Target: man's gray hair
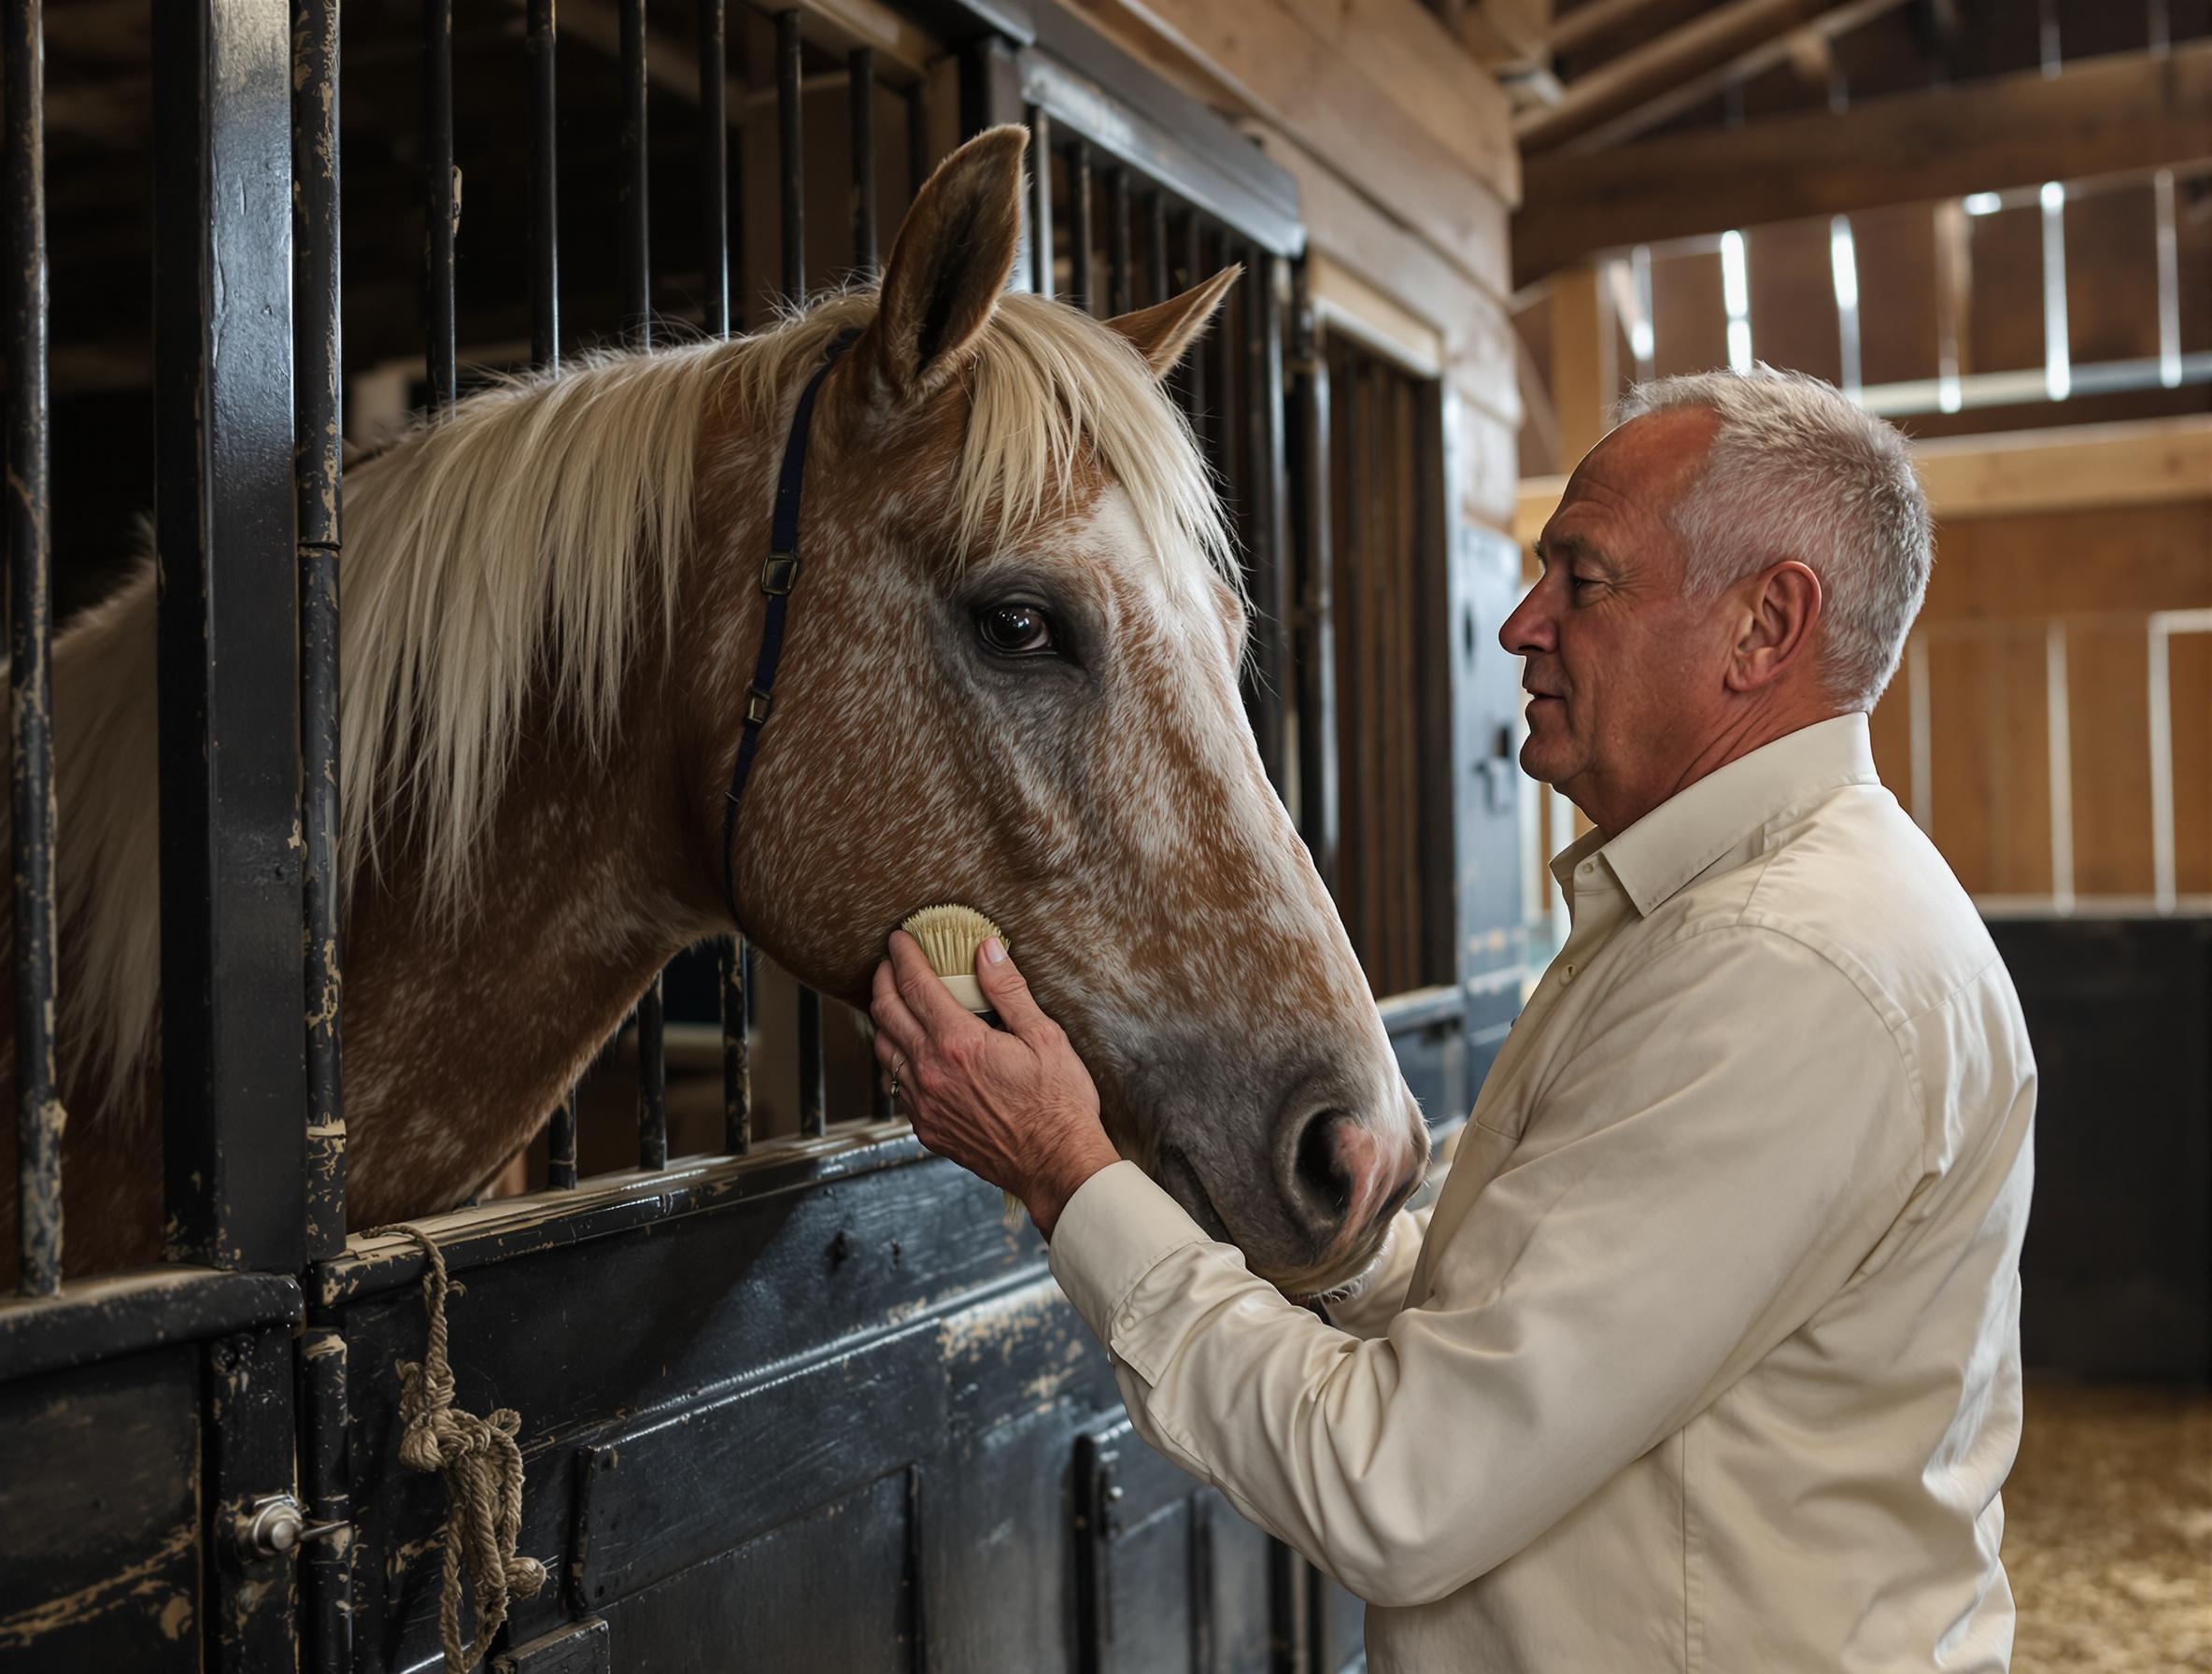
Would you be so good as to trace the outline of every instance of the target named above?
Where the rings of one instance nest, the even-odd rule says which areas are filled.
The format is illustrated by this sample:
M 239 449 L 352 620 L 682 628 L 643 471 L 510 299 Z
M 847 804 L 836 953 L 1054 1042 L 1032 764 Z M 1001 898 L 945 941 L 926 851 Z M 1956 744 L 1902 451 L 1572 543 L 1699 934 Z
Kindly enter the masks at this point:
M 1680 408 L 1709 410 L 1720 419 L 1702 470 L 1666 518 L 1686 550 L 1686 587 L 1692 595 L 1709 594 L 1771 563 L 1795 558 L 1818 575 L 1823 594 L 1823 635 L 1818 667 L 1837 701 L 1850 709 L 1871 709 L 1893 674 L 1925 591 L 1934 555 L 1930 514 L 1903 434 L 1820 379 L 1759 364 L 1751 372 L 1718 371 L 1664 378 L 1634 389 L 1622 404 L 1622 420 Z

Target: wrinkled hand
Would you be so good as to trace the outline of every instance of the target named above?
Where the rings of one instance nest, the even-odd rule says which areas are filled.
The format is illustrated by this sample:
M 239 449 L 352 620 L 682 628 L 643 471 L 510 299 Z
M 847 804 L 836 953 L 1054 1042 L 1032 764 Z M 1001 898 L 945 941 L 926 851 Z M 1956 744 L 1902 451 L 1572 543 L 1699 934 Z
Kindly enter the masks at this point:
M 1047 1238 L 1067 1202 L 1085 1179 L 1119 1158 L 1101 1124 L 1097 1088 L 1060 1029 L 1042 1012 L 998 937 L 988 938 L 979 951 L 975 975 L 1006 1030 L 994 1029 L 955 1001 L 914 940 L 901 930 L 890 938 L 890 957 L 875 972 L 871 1010 L 876 1028 L 874 1050 L 924 1145 L 1017 1197 Z

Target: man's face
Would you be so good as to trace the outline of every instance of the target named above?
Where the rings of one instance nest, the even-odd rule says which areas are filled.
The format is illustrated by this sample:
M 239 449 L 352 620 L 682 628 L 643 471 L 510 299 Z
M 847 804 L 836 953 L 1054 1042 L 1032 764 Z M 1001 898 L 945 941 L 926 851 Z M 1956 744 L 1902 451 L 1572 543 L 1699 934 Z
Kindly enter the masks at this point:
M 1542 575 L 1500 629 L 1501 645 L 1524 658 L 1529 734 L 1520 756 L 1525 773 L 1566 792 L 1602 830 L 1614 832 L 1667 796 L 1711 723 L 1726 651 L 1725 610 L 1683 599 L 1684 554 L 1665 516 L 1697 475 L 1717 420 L 1710 413 L 1680 408 L 1638 418 L 1612 433 L 1581 462 L 1538 545 Z

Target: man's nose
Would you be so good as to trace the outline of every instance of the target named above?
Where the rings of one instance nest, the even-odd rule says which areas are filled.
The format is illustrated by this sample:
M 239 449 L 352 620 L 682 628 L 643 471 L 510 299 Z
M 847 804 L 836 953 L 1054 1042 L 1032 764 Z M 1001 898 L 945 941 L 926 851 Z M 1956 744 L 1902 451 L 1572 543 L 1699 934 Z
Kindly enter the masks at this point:
M 1544 588 L 1540 578 L 1524 595 L 1501 626 L 1497 639 L 1509 654 L 1524 657 L 1554 649 L 1556 644 L 1554 627 L 1550 611 L 1542 598 Z

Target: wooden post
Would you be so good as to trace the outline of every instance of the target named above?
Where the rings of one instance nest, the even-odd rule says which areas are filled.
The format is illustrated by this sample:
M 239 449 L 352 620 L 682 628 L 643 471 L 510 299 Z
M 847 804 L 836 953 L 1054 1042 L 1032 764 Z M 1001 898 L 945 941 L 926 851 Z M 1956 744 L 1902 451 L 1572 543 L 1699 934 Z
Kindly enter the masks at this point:
M 1617 333 L 1610 298 L 1595 265 L 1582 265 L 1558 276 L 1552 291 L 1551 375 L 1552 395 L 1558 424 L 1559 465 L 1568 473 L 1610 427 L 1611 407 L 1619 392 Z

